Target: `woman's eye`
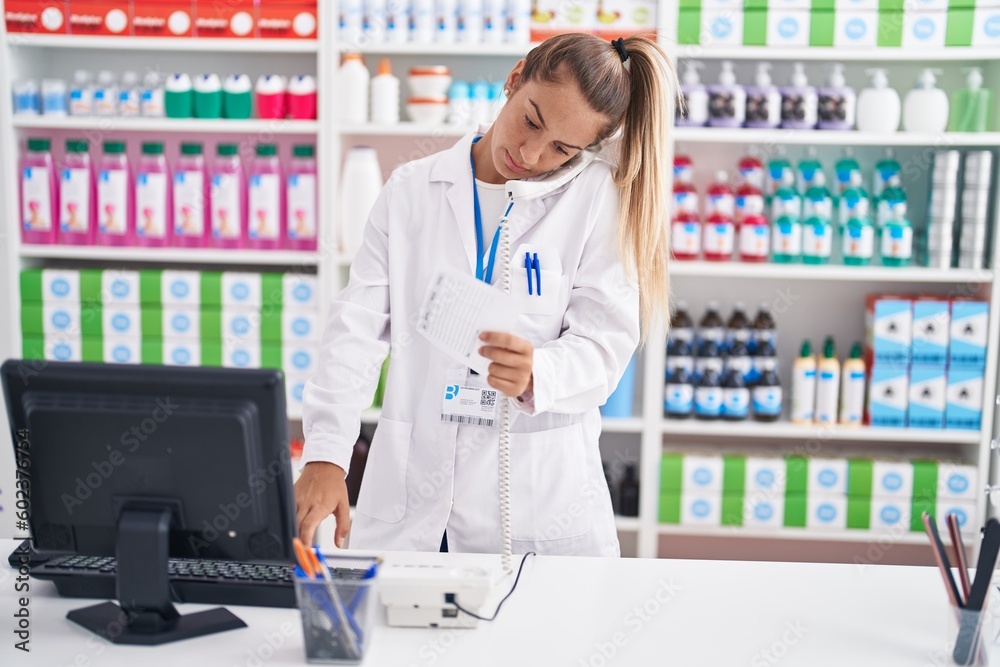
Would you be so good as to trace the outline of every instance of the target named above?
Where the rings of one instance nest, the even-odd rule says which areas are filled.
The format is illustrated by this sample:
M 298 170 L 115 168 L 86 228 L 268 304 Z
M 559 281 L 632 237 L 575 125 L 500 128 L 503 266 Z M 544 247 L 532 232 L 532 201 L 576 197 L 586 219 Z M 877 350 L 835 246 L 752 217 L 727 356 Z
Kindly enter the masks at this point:
M 538 129 L 538 126 L 534 123 L 531 120 L 527 115 L 526 116 L 525 114 L 524 119 L 527 125 L 532 129 Z
M 559 146 L 557 146 L 557 151 L 561 154 L 568 157 L 569 153 L 563 147 Z

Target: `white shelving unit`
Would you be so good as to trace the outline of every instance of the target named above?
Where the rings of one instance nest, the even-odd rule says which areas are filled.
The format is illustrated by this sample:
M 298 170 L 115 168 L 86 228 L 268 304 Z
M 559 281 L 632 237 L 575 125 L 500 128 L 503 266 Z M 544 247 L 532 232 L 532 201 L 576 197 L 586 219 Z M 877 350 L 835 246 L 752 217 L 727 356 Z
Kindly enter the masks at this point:
M 319 2 L 319 40 L 312 42 L 277 40 L 191 40 L 8 35 L 0 29 L 0 200 L 6 221 L 17 220 L 17 159 L 20 143 L 29 132 L 148 132 L 176 138 L 183 134 L 211 137 L 315 136 L 320 172 L 326 187 L 320 188 L 321 248 L 336 249 L 340 223 L 336 195 L 342 161 L 351 145 L 372 145 L 378 150 L 386 176 L 398 164 L 447 148 L 469 128 L 405 123 L 393 126 L 339 124 L 335 112 L 338 100 L 334 74 L 345 46 L 336 40 L 337 16 L 330 3 Z M 874 454 L 945 450 L 978 466 L 984 482 L 989 475 L 994 403 L 985 402 L 983 430 L 974 432 L 799 427 L 788 424 L 672 422 L 662 419 L 664 328 L 651 331 L 641 361 L 638 415 L 626 420 L 604 420 L 605 443 L 640 463 L 640 517 L 616 519 L 623 541 L 634 541 L 637 555 L 652 557 L 668 552 L 671 542 L 717 537 L 736 553 L 745 540 L 774 544 L 773 558 L 783 558 L 785 541 L 854 546 L 860 552 L 884 536 L 874 531 L 821 532 L 800 530 L 761 531 L 663 526 L 658 523 L 660 460 L 665 447 L 769 447 L 777 451 L 813 440 Z M 9 90 L 19 77 L 70 76 L 75 64 L 96 69 L 102 61 L 113 67 L 126 56 L 130 67 L 157 66 L 162 70 L 211 71 L 213 64 L 250 73 L 310 71 L 318 78 L 320 119 L 314 123 L 283 121 L 226 121 L 12 117 Z M 863 294 L 879 290 L 981 295 L 991 303 L 990 346 L 986 378 L 986 396 L 995 395 L 1000 334 L 1000 288 L 995 271 L 725 263 L 677 262 L 671 264 L 672 297 L 689 301 L 697 318 L 708 299 L 717 299 L 727 311 L 738 298 L 752 307 L 762 299 L 783 307 L 779 320 L 781 368 L 787 370 L 800 339 L 835 334 L 843 354 L 846 345 L 863 335 Z M 1000 62 L 991 48 L 970 48 L 915 52 L 897 49 L 768 48 L 709 48 L 673 45 L 678 2 L 659 2 L 660 41 L 675 58 L 706 60 L 703 82 L 714 82 L 720 59 L 734 60 L 740 82 L 750 83 L 756 61 L 775 61 L 775 84 L 783 85 L 793 61 L 805 61 L 814 86 L 826 62 L 846 61 L 849 86 L 865 86 L 864 69 L 874 62 L 890 68 L 890 84 L 905 93 L 922 65 L 943 68 L 939 83 L 949 92 L 963 83 L 962 70 L 970 64 L 985 67 L 987 87 L 1000 88 Z M 930 148 L 1000 146 L 1000 133 L 927 135 L 901 132 L 889 135 L 846 132 L 674 128 L 671 145 L 695 157 L 699 190 L 717 169 L 733 169 L 739 156 L 754 147 L 767 154 L 787 148 L 792 159 L 815 145 L 826 165 L 842 146 L 857 147 L 859 160 L 869 165 L 881 147 L 891 147 L 923 179 Z M 51 261 L 92 266 L 108 263 L 229 265 L 305 267 L 318 273 L 324 304 L 346 283 L 350 258 L 333 251 L 314 253 L 270 253 L 21 246 L 16 225 L 0 226 L 0 313 L 18 312 L 17 274 L 21 268 Z M 457 79 L 502 78 L 531 45 L 368 44 L 361 48 L 372 71 L 379 57 L 389 56 L 407 97 L 406 72 L 409 67 L 438 64 L 450 65 Z M 0 357 L 15 356 L 21 349 L 17 317 L 0 326 Z M 921 535 L 904 535 L 896 543 L 915 550 L 925 543 Z M 926 193 L 914 192 L 911 213 L 926 205 Z M 368 427 L 378 422 L 379 410 L 368 410 L 361 419 Z M 976 519 L 982 521 L 988 508 L 983 498 Z

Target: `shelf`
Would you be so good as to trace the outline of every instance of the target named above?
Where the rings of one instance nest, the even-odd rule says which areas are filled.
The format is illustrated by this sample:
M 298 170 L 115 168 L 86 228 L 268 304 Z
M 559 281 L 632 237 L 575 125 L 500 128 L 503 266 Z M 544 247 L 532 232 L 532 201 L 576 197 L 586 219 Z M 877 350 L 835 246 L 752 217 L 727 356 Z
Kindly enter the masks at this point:
M 699 537 L 753 539 L 792 540 L 830 542 L 878 543 L 887 540 L 898 544 L 927 545 L 927 536 L 921 532 L 910 532 L 899 534 L 889 530 L 878 531 L 854 529 L 832 530 L 823 530 L 795 528 L 766 529 L 737 526 L 709 526 L 671 525 L 658 524 L 659 535 L 673 535 L 687 537 Z
M 11 47 L 26 47 L 72 49 L 119 50 L 199 52 L 232 52 L 269 54 L 274 53 L 318 53 L 318 41 L 314 39 L 283 39 L 191 38 L 107 36 L 46 35 L 22 33 L 8 33 L 8 41 Z
M 641 417 L 633 417 L 631 418 L 602 418 L 602 433 L 642 433 L 644 423 Z
M 617 515 L 615 515 L 616 529 L 621 532 L 639 532 L 641 525 L 638 517 L 628 517 Z
M 939 49 L 923 49 L 919 50 L 896 48 L 860 49 L 825 47 L 784 48 L 780 47 L 708 47 L 696 45 L 677 45 L 672 51 L 678 59 L 726 59 L 739 61 L 752 60 L 768 61 L 783 60 L 833 62 L 855 61 L 859 62 L 930 61 L 993 61 L 998 56 L 995 47 L 962 47 Z
M 764 144 L 854 146 L 924 146 L 948 148 L 971 146 L 991 147 L 1000 144 L 1000 132 L 968 133 L 923 133 L 899 132 L 888 134 L 853 131 L 831 131 L 809 130 L 728 128 L 690 127 L 676 127 L 672 129 L 674 142 L 682 143 Z
M 789 264 L 697 261 L 671 260 L 670 276 L 711 277 L 724 278 L 841 281 L 926 283 L 949 283 L 962 284 L 991 283 L 994 273 L 987 269 L 940 269 L 921 267 L 899 267 Z
M 375 43 L 362 46 L 356 50 L 363 54 L 414 56 L 436 55 L 450 57 L 463 57 L 467 56 L 486 57 L 523 57 L 538 44 L 452 44 L 436 43 L 426 44 L 404 43 Z
M 473 130 L 472 126 L 461 126 L 422 124 L 410 122 L 402 122 L 395 125 L 383 125 L 369 124 L 341 126 L 340 131 L 341 135 L 369 136 L 409 136 L 418 137 L 429 136 L 452 137 L 461 137 Z
M 749 421 L 735 423 L 715 421 L 701 421 L 691 418 L 684 420 L 663 420 L 663 434 L 670 435 L 734 438 L 787 439 L 812 439 L 828 442 L 881 442 L 907 444 L 979 444 L 981 436 L 979 431 L 861 427 L 856 428 L 837 426 L 815 425 L 798 425 L 785 422 L 772 423 Z
M 62 259 L 88 261 L 129 262 L 163 264 L 176 263 L 263 266 L 316 266 L 319 261 L 319 253 L 299 251 L 237 250 L 205 248 L 162 248 L 46 245 L 21 245 L 20 252 L 21 258 Z
M 14 128 L 62 130 L 97 130 L 103 132 L 170 132 L 193 133 L 205 132 L 247 134 L 316 134 L 319 127 L 318 121 L 253 119 L 245 120 L 215 119 L 184 119 L 128 117 L 68 116 L 22 115 L 13 117 Z

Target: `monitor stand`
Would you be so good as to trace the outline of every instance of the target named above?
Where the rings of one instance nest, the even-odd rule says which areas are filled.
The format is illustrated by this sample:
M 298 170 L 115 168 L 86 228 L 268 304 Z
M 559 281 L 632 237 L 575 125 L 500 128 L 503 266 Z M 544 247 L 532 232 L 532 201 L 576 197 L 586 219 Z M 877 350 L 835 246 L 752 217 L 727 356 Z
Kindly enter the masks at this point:
M 136 645 L 158 645 L 235 629 L 247 627 L 245 623 L 225 608 L 217 608 L 181 616 L 170 600 L 168 572 L 169 538 L 171 519 L 177 509 L 168 505 L 158 507 L 125 507 L 119 515 L 117 538 L 117 593 L 119 604 L 109 602 L 70 611 L 67 618 L 112 643 Z

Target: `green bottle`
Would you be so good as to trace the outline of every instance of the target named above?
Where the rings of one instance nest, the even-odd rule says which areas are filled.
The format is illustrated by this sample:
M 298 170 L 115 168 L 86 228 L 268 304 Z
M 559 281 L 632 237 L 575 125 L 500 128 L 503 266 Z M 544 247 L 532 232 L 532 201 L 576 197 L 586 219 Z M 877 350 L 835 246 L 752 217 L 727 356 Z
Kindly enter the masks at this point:
M 842 227 L 842 243 L 843 261 L 845 265 L 856 266 L 870 265 L 874 254 L 874 241 L 875 233 L 870 218 L 852 218 Z
M 889 219 L 897 215 L 896 209 L 902 206 L 902 215 L 905 217 L 907 197 L 905 192 L 900 185 L 901 181 L 899 175 L 894 175 L 888 181 L 886 187 L 883 191 L 881 197 L 877 198 L 876 221 L 877 233 L 881 234 Z
M 837 190 L 836 194 L 839 198 L 853 185 L 855 174 L 857 177 L 857 183 L 859 186 L 862 182 L 860 166 L 853 154 L 853 149 L 848 147 L 844 151 L 844 156 L 835 164 L 836 186 Z
M 813 175 L 811 186 L 806 189 L 803 204 L 803 217 L 807 219 L 815 217 L 831 220 L 833 213 L 833 198 L 825 183 L 825 175 L 821 170 Z
M 859 170 L 850 174 L 848 187 L 841 194 L 838 207 L 838 222 L 842 226 L 852 218 L 870 218 L 870 202 L 868 194 L 861 185 L 862 177 Z
M 894 176 L 900 177 L 901 171 L 901 165 L 894 157 L 894 150 L 888 147 L 885 152 L 885 157 L 876 163 L 873 181 L 873 187 L 872 196 L 877 199 L 880 198 L 889 180 Z
M 880 245 L 882 265 L 896 267 L 909 265 L 913 252 L 913 233 L 912 226 L 906 215 L 906 205 L 904 201 L 892 208 L 892 215 L 887 221 L 883 231 Z
M 955 132 L 983 132 L 987 130 L 991 114 L 992 102 L 992 90 L 983 87 L 983 76 L 981 68 L 975 67 L 968 70 L 967 87 L 955 91 L 952 96 L 949 130 Z
M 785 156 L 783 147 L 779 147 L 779 151 L 778 156 L 768 161 L 765 185 L 765 199 L 766 203 L 770 204 L 774 195 L 785 181 L 786 175 L 790 175 L 792 184 L 796 178 L 790 162 Z
M 807 192 L 809 188 L 813 185 L 817 178 L 823 174 L 822 166 L 817 157 L 817 152 L 815 147 L 810 146 L 807 152 L 807 156 L 798 163 L 798 189 L 802 192 Z
M 814 217 L 807 218 L 802 228 L 802 260 L 804 264 L 815 265 L 828 264 L 832 255 L 833 231 L 831 220 L 827 217 Z

